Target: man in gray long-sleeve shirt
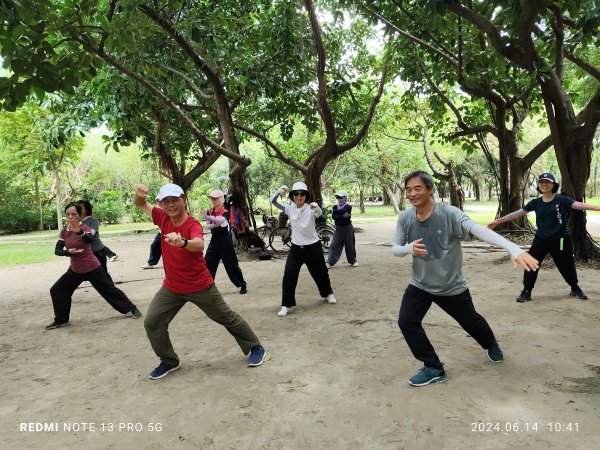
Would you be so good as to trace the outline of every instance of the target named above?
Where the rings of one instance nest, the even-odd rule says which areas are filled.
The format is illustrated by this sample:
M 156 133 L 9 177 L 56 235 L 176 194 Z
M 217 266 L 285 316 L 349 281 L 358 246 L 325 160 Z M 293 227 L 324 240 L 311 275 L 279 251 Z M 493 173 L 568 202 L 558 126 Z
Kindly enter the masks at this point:
M 465 280 L 462 273 L 462 252 L 460 239 L 474 236 L 489 243 L 503 248 L 510 253 L 515 267 L 518 262 L 527 270 L 536 270 L 539 264 L 532 256 L 496 233 L 474 222 L 458 208 L 440 203 L 435 203 L 433 199 L 434 183 L 430 175 L 419 170 L 408 175 L 405 179 L 406 196 L 414 208 L 401 213 L 398 219 L 393 248 L 394 256 L 413 255 L 413 269 L 410 283 L 403 296 L 398 323 L 406 341 L 414 356 L 424 363 L 424 367 L 408 381 L 412 386 L 422 386 L 447 380 L 443 366 L 422 327 L 422 319 L 434 302 L 460 324 L 487 352 L 488 359 L 499 364 L 503 359 L 503 354 L 487 321 L 476 312 Z

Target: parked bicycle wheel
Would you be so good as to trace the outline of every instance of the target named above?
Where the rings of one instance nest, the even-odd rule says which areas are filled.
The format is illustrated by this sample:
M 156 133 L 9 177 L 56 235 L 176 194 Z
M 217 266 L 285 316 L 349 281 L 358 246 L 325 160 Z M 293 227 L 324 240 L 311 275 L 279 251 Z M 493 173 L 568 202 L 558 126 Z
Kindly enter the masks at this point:
M 326 227 L 322 227 L 318 229 L 317 228 L 317 233 L 322 244 L 323 250 L 324 253 L 328 253 L 331 241 L 333 236 L 333 232 L 330 228 Z
M 264 240 L 267 238 L 268 238 L 268 233 L 269 229 L 268 227 L 263 225 L 257 228 L 256 233 L 260 238 Z
M 286 252 L 290 250 L 291 244 L 291 228 L 285 227 L 279 227 L 272 231 L 269 237 L 269 245 L 273 251 L 278 252 Z

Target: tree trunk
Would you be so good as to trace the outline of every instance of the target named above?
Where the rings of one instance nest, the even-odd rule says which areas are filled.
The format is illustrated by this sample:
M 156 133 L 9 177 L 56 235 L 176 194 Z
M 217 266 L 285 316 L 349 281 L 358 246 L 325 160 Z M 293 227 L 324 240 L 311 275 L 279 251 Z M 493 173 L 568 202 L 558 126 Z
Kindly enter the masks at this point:
M 572 104 L 569 97 L 560 84 L 549 82 L 542 84 L 542 91 L 556 155 L 562 179 L 562 194 L 581 202 L 585 201 L 585 189 L 590 173 L 594 133 L 590 133 L 590 128 L 588 124 L 580 126 L 574 113 Z M 574 211 L 569 215 L 568 226 L 576 259 L 586 260 L 600 256 L 600 251 L 587 232 L 587 217 L 585 211 Z M 600 102 L 600 98 L 596 98 L 595 102 Z
M 361 214 L 365 214 L 365 188 L 361 188 L 359 191 L 359 204 L 360 212 Z
M 36 205 L 38 212 L 39 220 L 38 227 L 38 231 L 43 231 L 44 229 L 43 216 L 43 212 L 40 194 L 39 185 L 39 176 L 36 174 L 34 177 L 35 197 Z
M 472 182 L 474 192 L 475 200 L 479 202 L 482 201 L 482 192 L 480 183 L 477 177 L 473 177 Z
M 384 191 L 387 195 L 392 206 L 396 215 L 400 213 L 400 209 L 398 203 L 396 194 L 393 191 L 389 185 L 385 184 L 384 187 Z
M 308 166 L 308 169 L 305 175 L 305 182 L 312 197 L 312 201 L 318 203 L 322 208 L 322 194 L 321 196 L 322 184 L 321 177 L 326 165 L 329 161 L 325 161 L 325 154 L 320 154 L 313 159 Z
M 59 232 L 63 227 L 62 223 L 63 221 L 62 208 L 61 185 L 61 181 L 59 172 L 56 168 L 51 171 L 53 172 L 55 189 L 55 194 L 57 217 L 57 223 Z

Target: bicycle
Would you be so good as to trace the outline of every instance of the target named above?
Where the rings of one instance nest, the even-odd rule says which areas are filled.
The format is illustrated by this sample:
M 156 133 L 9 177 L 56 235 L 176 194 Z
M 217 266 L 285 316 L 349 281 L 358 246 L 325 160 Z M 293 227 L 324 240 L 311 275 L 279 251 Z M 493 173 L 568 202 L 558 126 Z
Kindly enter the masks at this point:
M 266 240 L 270 235 L 272 231 L 276 229 L 278 225 L 278 219 L 272 216 L 268 217 L 266 213 L 262 214 L 263 225 L 256 229 L 256 233 L 261 239 Z

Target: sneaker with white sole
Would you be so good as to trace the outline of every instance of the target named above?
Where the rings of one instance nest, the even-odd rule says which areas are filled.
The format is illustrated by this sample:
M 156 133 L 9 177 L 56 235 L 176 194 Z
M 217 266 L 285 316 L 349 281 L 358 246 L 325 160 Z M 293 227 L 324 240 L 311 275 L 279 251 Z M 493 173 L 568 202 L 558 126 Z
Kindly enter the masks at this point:
M 134 308 L 131 312 L 132 316 L 134 319 L 138 319 L 142 317 L 142 313 L 136 308 Z
M 333 266 L 329 263 L 327 262 L 324 264 L 326 264 L 326 268 L 329 269 Z
M 321 298 L 328 303 L 331 304 L 336 304 L 336 300 L 334 294 L 332 293 L 328 295 L 325 297 Z
M 353 267 L 357 267 L 359 265 L 358 261 L 356 261 L 350 265 Z
M 161 361 L 161 362 L 158 367 L 157 367 L 149 374 L 149 378 L 154 380 L 162 378 L 174 371 L 180 369 L 181 365 L 179 362 L 178 365 L 174 367 L 168 367 L 165 363 Z
M 497 343 L 490 347 L 487 351 L 487 356 L 490 361 L 494 363 L 501 363 L 503 360 L 503 355 L 502 351 Z
M 155 268 L 155 265 L 150 264 L 146 264 L 140 267 L 143 269 L 151 269 Z
M 255 367 L 259 366 L 263 363 L 265 359 L 267 354 L 265 349 L 261 345 L 257 345 L 252 348 L 248 357 L 248 367 Z
M 118 259 L 118 255 L 116 253 L 115 255 L 109 258 L 108 259 L 109 262 L 113 262 L 117 260 Z
M 291 312 L 292 312 L 292 307 L 281 306 L 281 308 L 277 314 L 279 317 L 283 317 L 287 315 Z
M 409 379 L 409 383 L 413 386 L 419 387 L 421 386 L 425 386 L 431 383 L 439 383 L 447 381 L 447 377 L 443 369 L 437 369 L 433 367 L 429 367 L 425 366 L 415 375 Z

